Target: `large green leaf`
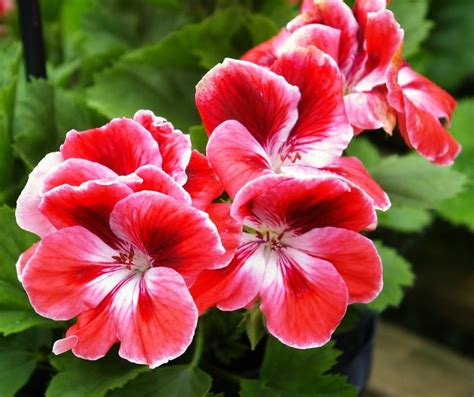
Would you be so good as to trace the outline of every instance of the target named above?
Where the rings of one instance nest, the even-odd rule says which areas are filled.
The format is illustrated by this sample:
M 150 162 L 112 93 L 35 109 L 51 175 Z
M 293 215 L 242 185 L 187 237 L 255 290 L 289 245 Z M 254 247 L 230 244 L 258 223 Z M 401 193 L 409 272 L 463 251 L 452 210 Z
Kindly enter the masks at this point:
M 456 196 L 439 204 L 438 211 L 442 217 L 457 225 L 464 225 L 474 231 L 474 153 L 474 135 L 472 131 L 474 124 L 474 98 L 460 100 L 457 108 L 454 113 L 451 130 L 462 146 L 462 150 L 455 162 L 453 168 L 465 174 L 468 178 L 466 189 Z
M 144 374 L 142 374 L 135 379 L 129 382 L 121 389 L 115 390 L 107 394 L 107 397 L 126 397 L 130 396 L 139 397 L 204 397 L 210 389 L 212 382 L 211 377 L 198 368 L 190 365 L 176 365 L 171 367 L 160 368 Z
M 409 58 L 416 54 L 424 40 L 427 38 L 433 26 L 433 22 L 426 19 L 429 7 L 429 0 L 397 0 L 390 3 L 389 7 L 394 13 L 398 22 L 399 22 L 405 33 L 404 38 L 404 57 Z
M 334 349 L 334 343 L 330 343 L 320 348 L 303 350 L 291 348 L 270 337 L 267 342 L 264 359 L 260 373 L 260 381 L 244 380 L 241 384 L 241 396 L 244 397 L 309 396 L 315 397 L 319 396 L 350 397 L 356 396 L 356 391 L 354 387 L 346 383 L 345 377 L 337 375 L 324 375 L 335 364 L 340 352 Z
M 20 334 L 8 337 L 0 337 L 0 397 L 13 397 L 22 386 L 26 384 L 37 364 L 37 360 L 40 353 L 39 348 L 45 344 L 50 344 L 50 339 L 48 333 L 43 331 L 34 332 L 31 330 Z
M 235 43 L 241 42 L 235 38 L 245 36 L 242 32 L 249 32 L 251 26 L 261 25 L 261 17 L 255 18 L 245 10 L 237 7 L 233 7 L 218 11 L 200 23 L 187 25 L 157 43 L 127 54 L 116 62 L 113 67 L 97 75 L 94 86 L 88 91 L 88 101 L 89 105 L 108 118 L 120 116 L 132 116 L 138 109 L 145 108 L 150 109 L 173 122 L 176 126 L 184 130 L 200 122 L 194 103 L 195 85 L 207 70 L 226 57 L 238 57 L 245 48 L 237 48 Z M 253 28 L 253 35 L 257 34 Z
M 60 372 L 53 377 L 46 391 L 46 397 L 104 397 L 108 391 L 124 386 L 127 382 L 135 378 L 141 373 L 149 371 L 148 367 L 144 366 L 134 365 L 120 358 L 114 353 L 97 361 L 90 361 L 79 359 L 69 353 L 63 355 L 51 358 L 51 364 Z
M 80 130 L 90 128 L 92 123 L 90 113 L 83 102 L 72 92 L 67 92 L 44 80 L 35 80 L 22 86 L 18 93 L 17 102 L 15 110 L 14 138 L 16 151 L 30 168 L 34 167 L 41 158 L 47 153 L 58 149 L 64 138 L 66 132 L 71 129 Z
M 398 306 L 403 297 L 403 288 L 413 285 L 414 279 L 414 274 L 412 273 L 410 264 L 402 257 L 397 253 L 395 249 L 385 246 L 381 242 L 377 241 L 375 243 L 383 264 L 383 289 L 377 298 L 368 305 L 370 309 L 378 311 L 383 311 L 389 306 Z
M 387 212 L 378 212 L 378 226 L 396 230 L 400 232 L 418 232 L 426 228 L 432 221 L 432 215 L 430 211 L 425 209 L 419 208 L 402 207 L 392 206 Z
M 393 204 L 397 206 L 405 206 L 417 208 L 432 208 L 436 206 L 438 201 L 453 197 L 462 190 L 466 179 L 464 175 L 450 168 L 437 166 L 430 163 L 415 153 L 404 156 L 394 155 L 383 159 L 377 166 L 372 168 L 372 175 L 374 178 L 388 194 Z

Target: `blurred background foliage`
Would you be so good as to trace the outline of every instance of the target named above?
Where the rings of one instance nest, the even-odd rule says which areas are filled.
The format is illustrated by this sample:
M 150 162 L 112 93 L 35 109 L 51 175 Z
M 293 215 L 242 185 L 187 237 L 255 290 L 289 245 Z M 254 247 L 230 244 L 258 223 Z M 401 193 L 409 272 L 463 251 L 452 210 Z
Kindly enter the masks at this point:
M 4 32 L 0 39 L 0 207 L 0 334 L 0 396 L 34 396 L 51 381 L 46 396 L 130 396 L 133 390 L 162 390 L 162 396 L 206 395 L 211 385 L 210 376 L 189 363 L 194 347 L 171 367 L 164 367 L 152 372 L 119 360 L 106 359 L 99 365 L 75 359 L 69 355 L 50 358 L 51 340 L 63 333 L 66 325 L 41 318 L 34 313 L 16 277 L 14 265 L 19 254 L 35 241 L 35 237 L 16 228 L 12 209 L 30 171 L 47 152 L 56 150 L 69 129 L 81 130 L 104 124 L 113 117 L 132 116 L 138 108 L 149 108 L 191 134 L 194 146 L 202 151 L 205 146 L 205 136 L 194 105 L 194 86 L 205 72 L 225 57 L 238 57 L 249 48 L 271 37 L 297 13 L 297 8 L 282 0 L 40 0 L 46 45 L 48 79 L 25 82 L 16 10 L 3 18 Z M 369 308 L 381 312 L 384 317 L 469 355 L 474 355 L 472 338 L 474 313 L 472 259 L 474 255 L 474 67 L 474 5 L 472 0 L 393 0 L 390 6 L 405 31 L 405 56 L 413 67 L 453 94 L 459 102 L 450 130 L 464 147 L 453 168 L 440 168 L 409 152 L 397 134 L 388 139 L 381 131 L 372 131 L 354 140 L 347 153 L 357 155 L 391 197 L 393 208 L 380 216 L 379 227 L 373 235 L 384 262 L 384 292 Z M 269 339 L 259 380 L 229 380 L 240 384 L 243 396 L 261 396 L 263 388 L 288 392 L 304 391 L 304 384 L 281 384 L 280 374 L 301 376 L 298 367 L 279 368 L 277 363 L 302 360 L 308 363 L 313 383 L 319 381 L 335 396 L 354 395 L 354 390 L 338 381 L 336 376 L 323 375 L 335 362 L 338 354 L 331 345 L 300 356 Z M 242 341 L 246 326 L 250 339 L 258 343 L 258 321 L 239 312 L 222 317 L 211 311 L 206 318 L 205 354 L 226 367 L 240 361 L 248 348 Z M 231 376 L 204 362 L 204 369 L 213 375 L 217 386 Z M 261 343 L 255 353 L 261 358 L 263 351 Z M 398 308 L 405 290 L 407 295 Z

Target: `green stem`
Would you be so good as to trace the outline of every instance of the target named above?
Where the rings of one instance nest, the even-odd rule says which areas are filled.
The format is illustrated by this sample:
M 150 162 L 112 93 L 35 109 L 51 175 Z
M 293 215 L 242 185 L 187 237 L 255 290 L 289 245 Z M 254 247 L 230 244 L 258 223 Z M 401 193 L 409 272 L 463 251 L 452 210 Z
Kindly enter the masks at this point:
M 196 333 L 195 342 L 194 352 L 192 360 L 190 364 L 191 367 L 197 367 L 199 364 L 203 351 L 204 337 L 203 332 L 203 328 L 202 324 L 200 324 L 197 329 Z
M 229 371 L 224 370 L 216 366 L 212 365 L 208 365 L 208 367 L 209 371 L 217 375 L 221 378 L 235 384 L 240 384 L 242 380 L 246 379 L 245 378 L 233 373 Z

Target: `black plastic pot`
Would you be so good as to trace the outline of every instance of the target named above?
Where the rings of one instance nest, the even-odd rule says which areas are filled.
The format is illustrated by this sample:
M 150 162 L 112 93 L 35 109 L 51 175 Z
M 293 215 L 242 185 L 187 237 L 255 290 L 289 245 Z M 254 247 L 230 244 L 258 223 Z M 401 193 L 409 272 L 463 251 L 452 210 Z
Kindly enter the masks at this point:
M 336 347 L 343 352 L 338 359 L 338 363 L 331 371 L 332 373 L 344 375 L 348 377 L 348 382 L 356 386 L 361 396 L 365 390 L 369 379 L 371 367 L 375 336 L 379 315 L 371 312 L 364 312 L 359 320 L 357 325 L 349 332 L 340 334 L 335 336 Z

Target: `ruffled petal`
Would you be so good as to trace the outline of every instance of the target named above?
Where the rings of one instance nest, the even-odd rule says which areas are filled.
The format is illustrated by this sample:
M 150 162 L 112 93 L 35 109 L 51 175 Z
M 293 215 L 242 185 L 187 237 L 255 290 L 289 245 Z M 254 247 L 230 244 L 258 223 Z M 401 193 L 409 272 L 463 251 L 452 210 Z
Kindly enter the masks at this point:
M 331 264 L 323 260 L 312 257 L 300 251 L 288 247 L 275 253 L 274 266 L 273 271 L 267 271 L 260 296 L 261 300 L 261 309 L 265 316 L 268 331 L 285 344 L 292 347 L 303 349 L 322 346 L 330 340 L 332 334 L 342 319 L 346 311 L 348 300 L 348 294 L 346 286 L 342 278 Z
M 103 357 L 116 342 L 118 342 L 116 325 L 112 310 L 110 306 L 113 296 L 112 292 L 96 307 L 83 312 L 77 317 L 77 322 L 68 329 L 65 338 L 56 341 L 53 346 L 53 353 L 57 355 L 72 350 L 73 354 L 78 357 L 89 360 L 95 360 Z
M 56 230 L 49 220 L 39 211 L 39 205 L 41 200 L 41 196 L 44 191 L 44 182 L 52 168 L 59 164 L 64 160 L 60 152 L 54 152 L 46 155 L 38 164 L 29 175 L 28 180 L 17 201 L 15 216 L 17 224 L 23 229 L 36 234 L 41 237 L 55 230 Z
M 285 52 L 293 50 L 299 47 L 306 47 L 313 45 L 323 52 L 331 56 L 337 64 L 338 58 L 338 54 L 340 42 L 340 30 L 331 27 L 319 24 L 310 24 L 297 29 L 278 49 L 279 56 Z
M 340 156 L 352 138 L 353 132 L 346 116 L 344 105 L 342 79 L 337 65 L 332 58 L 313 46 L 284 53 L 272 66 L 273 71 L 283 76 L 289 83 L 297 86 L 301 93 L 301 99 L 298 105 L 298 120 L 291 132 L 288 140 L 280 151 L 285 167 L 308 165 L 318 168 L 325 165 Z
M 262 175 L 273 173 L 270 158 L 259 143 L 242 124 L 233 120 L 229 120 L 218 126 L 214 131 L 209 140 L 207 148 L 207 154 L 211 164 L 226 190 L 232 199 L 240 188 L 248 182 Z
M 109 217 L 114 207 L 118 201 L 133 193 L 132 189 L 125 185 L 120 183 L 104 183 L 96 181 L 89 181 L 78 187 L 66 185 L 59 186 L 45 194 L 40 205 L 40 210 L 58 230 L 59 229 L 77 225 L 82 226 L 101 238 L 108 244 L 115 247 L 117 243 L 117 238 L 110 229 L 109 224 Z
M 391 11 L 385 10 L 377 13 L 371 13 L 367 15 L 367 22 L 365 28 L 365 44 L 364 48 L 366 53 L 363 75 L 353 87 L 353 90 L 358 92 L 369 91 L 376 86 L 387 83 L 387 75 L 389 67 L 400 54 L 403 43 L 403 31 Z
M 356 0 L 353 7 L 353 11 L 358 23 L 362 30 L 365 28 L 368 13 L 373 13 L 385 10 L 389 0 Z
M 417 106 L 409 99 L 405 97 L 404 106 L 405 113 L 399 114 L 399 124 L 402 135 L 409 146 L 415 148 L 422 156 L 439 165 L 451 165 L 461 149 L 461 146 L 441 124 L 438 118 Z
M 162 158 L 157 143 L 150 133 L 138 123 L 130 119 L 122 118 L 124 119 L 114 119 L 105 126 L 80 132 L 73 130 L 66 135 L 65 141 L 60 150 L 65 159 L 72 158 L 80 158 L 99 163 L 109 168 L 119 175 L 127 175 L 133 172 L 142 165 L 151 164 L 161 168 L 162 162 Z
M 222 244 L 216 227 L 205 213 L 157 192 L 143 191 L 129 196 L 117 203 L 110 217 L 110 226 L 114 233 L 124 241 L 129 241 L 136 247 L 149 256 L 154 267 L 168 267 L 175 270 L 184 277 L 188 283 L 192 283 L 196 274 L 205 269 L 219 268 L 226 264 L 223 257 L 225 250 Z
M 243 240 L 232 261 L 227 267 L 216 270 L 202 272 L 198 277 L 196 281 L 191 288 L 191 293 L 200 313 L 215 305 L 221 310 L 232 311 L 245 307 L 253 301 L 257 296 L 260 290 L 263 280 L 266 268 L 267 259 L 265 256 L 264 247 L 257 243 L 253 236 L 244 233 Z
M 27 265 L 28 262 L 32 257 L 35 253 L 39 243 L 35 243 L 24 252 L 21 254 L 16 263 L 16 268 L 18 280 L 21 282 L 22 280 L 22 275 L 24 270 Z
M 403 94 L 407 97 L 418 107 L 440 119 L 445 119 L 449 124 L 453 112 L 456 106 L 456 101 L 451 95 L 435 84 L 423 76 L 415 72 L 407 65 L 406 65 L 400 69 L 397 77 L 398 79 L 398 84 L 403 88 Z
M 241 58 L 241 59 L 266 67 L 270 67 L 276 60 L 278 56 L 278 50 L 283 44 L 291 34 L 287 29 L 282 29 L 279 33 L 270 39 L 260 44 L 246 52 Z
M 134 116 L 134 120 L 139 123 L 147 129 L 158 143 L 162 159 L 162 169 L 173 178 L 178 184 L 182 185 L 187 181 L 185 170 L 189 162 L 191 155 L 191 143 L 190 136 L 182 133 L 181 131 L 174 129 L 173 125 L 161 117 L 156 117 L 151 111 L 145 110 L 140 110 Z
M 344 74 L 348 73 L 352 65 L 357 49 L 357 35 L 359 27 L 350 7 L 341 0 L 304 0 L 301 9 L 302 13 L 297 17 L 288 25 L 288 29 L 292 31 L 304 25 L 312 23 L 317 23 L 335 28 L 341 30 L 339 54 L 338 57 L 340 70 Z
M 236 220 L 245 221 L 245 225 L 251 225 L 258 229 L 262 227 L 276 231 L 289 232 L 297 235 L 302 234 L 314 228 L 333 226 L 358 231 L 368 228 L 376 224 L 376 216 L 372 199 L 358 188 L 341 178 L 322 172 L 318 177 L 298 178 L 281 175 L 271 175 L 261 177 L 243 187 L 236 196 L 230 213 Z
M 355 232 L 331 227 L 314 229 L 302 235 L 286 239 L 285 243 L 294 248 L 314 257 L 322 259 L 332 264 L 343 279 L 348 289 L 349 297 L 349 303 L 367 303 L 373 300 L 378 295 L 382 288 L 382 266 L 380 258 L 373 243 L 367 238 Z
M 198 84 L 196 88 L 196 104 L 208 134 L 211 134 L 218 125 L 227 120 L 236 120 L 246 127 L 259 143 L 265 148 L 279 147 L 286 139 L 298 116 L 297 105 L 300 99 L 298 88 L 287 83 L 284 78 L 260 66 L 244 61 L 226 59 L 208 72 Z
M 197 151 L 195 149 L 192 153 L 190 162 L 186 170 L 187 176 L 187 181 L 184 187 L 191 197 L 193 206 L 199 209 L 205 210 L 213 200 L 217 198 L 222 194 L 224 189 L 214 170 L 206 157 Z
M 51 233 L 44 237 L 22 273 L 22 283 L 36 312 L 44 316 L 57 320 L 68 320 L 85 311 L 96 306 L 118 285 L 129 275 L 130 271 L 114 262 L 113 256 L 117 255 L 117 251 L 106 244 L 99 238 L 81 226 L 74 226 Z
M 183 354 L 192 341 L 197 323 L 198 313 L 195 305 L 183 279 L 172 269 L 160 267 L 150 269 L 142 275 L 137 274 L 121 286 L 114 298 L 112 305 L 118 331 L 118 338 L 121 342 L 119 353 L 121 357 L 138 364 L 145 364 L 152 368 L 159 366 Z
M 176 182 L 171 176 L 155 166 L 151 165 L 146 165 L 139 168 L 135 173 L 142 181 L 141 183 L 136 183 L 133 187 L 134 192 L 147 191 L 153 191 L 162 193 L 170 196 L 179 201 L 181 201 L 187 204 L 191 204 L 191 198 L 188 192 Z
M 365 130 L 373 130 L 383 128 L 389 134 L 391 134 L 396 124 L 396 112 L 389 104 L 387 100 L 387 94 L 385 89 L 374 89 L 370 92 L 355 92 L 344 96 L 345 108 L 350 124 L 354 127 L 357 132 L 361 132 Z
M 66 160 L 55 167 L 51 171 L 45 179 L 44 184 L 44 193 L 54 188 L 65 184 L 73 186 L 79 186 L 83 183 L 92 180 L 100 180 L 109 181 L 117 179 L 119 176 L 115 172 L 101 164 L 82 159 L 71 158 Z
M 341 157 L 329 165 L 322 169 L 332 172 L 343 177 L 353 183 L 371 197 L 374 202 L 375 208 L 385 211 L 389 209 L 391 205 L 388 195 L 383 190 L 370 175 L 360 160 L 355 157 Z

